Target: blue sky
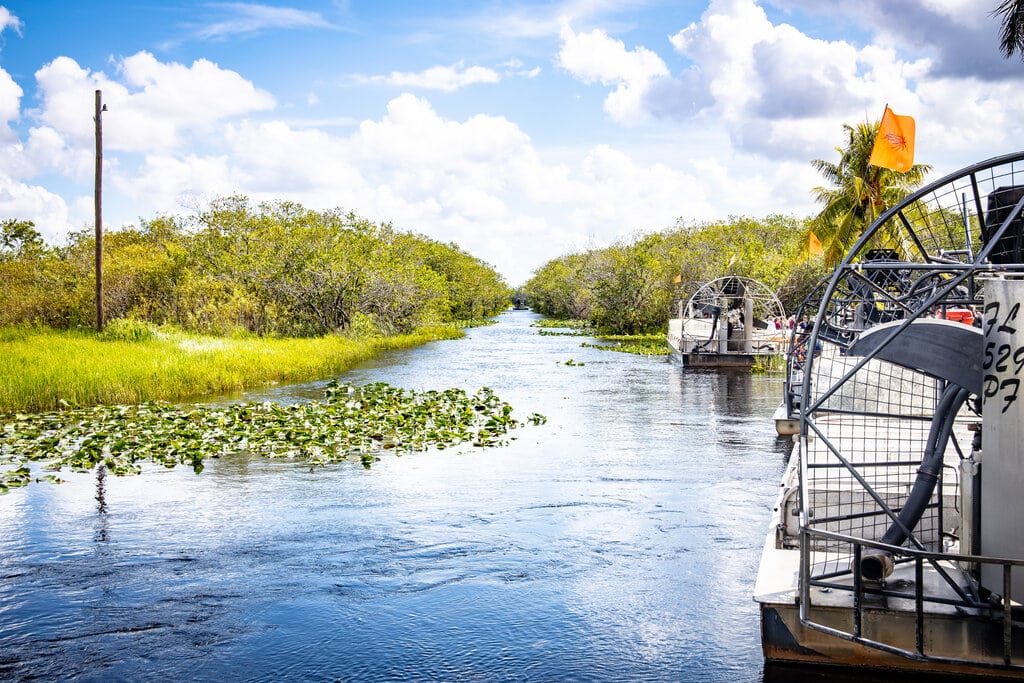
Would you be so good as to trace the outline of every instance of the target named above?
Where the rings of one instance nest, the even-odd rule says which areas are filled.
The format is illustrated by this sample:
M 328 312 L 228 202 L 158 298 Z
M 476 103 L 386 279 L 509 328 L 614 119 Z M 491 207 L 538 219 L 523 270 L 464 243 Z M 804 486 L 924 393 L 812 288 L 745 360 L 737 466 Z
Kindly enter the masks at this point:
M 515 286 L 550 258 L 676 225 L 737 215 L 813 214 L 812 188 L 822 183 L 808 162 L 817 158 L 835 159 L 843 124 L 878 118 L 886 105 L 917 120 L 917 161 L 935 166 L 932 178 L 996 155 L 1018 150 L 1024 137 L 1024 63 L 998 55 L 996 0 L 712 0 L 610 0 L 434 2 L 327 0 L 304 2 L 8 1 L 0 11 L 0 217 L 30 219 L 50 242 L 60 244 L 69 231 L 92 227 L 93 92 L 104 91 L 104 224 L 110 229 L 166 214 L 190 216 L 221 195 L 242 193 L 257 201 L 292 200 L 313 208 L 341 208 L 458 245 L 492 264 Z

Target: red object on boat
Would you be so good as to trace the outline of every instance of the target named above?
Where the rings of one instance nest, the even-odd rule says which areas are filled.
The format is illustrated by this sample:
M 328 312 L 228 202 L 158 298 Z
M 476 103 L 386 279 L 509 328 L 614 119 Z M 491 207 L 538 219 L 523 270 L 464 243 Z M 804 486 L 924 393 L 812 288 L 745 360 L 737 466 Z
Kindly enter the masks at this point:
M 952 308 L 939 312 L 939 317 L 954 321 L 961 322 L 968 325 L 973 325 L 974 320 L 974 316 L 971 310 L 964 308 Z

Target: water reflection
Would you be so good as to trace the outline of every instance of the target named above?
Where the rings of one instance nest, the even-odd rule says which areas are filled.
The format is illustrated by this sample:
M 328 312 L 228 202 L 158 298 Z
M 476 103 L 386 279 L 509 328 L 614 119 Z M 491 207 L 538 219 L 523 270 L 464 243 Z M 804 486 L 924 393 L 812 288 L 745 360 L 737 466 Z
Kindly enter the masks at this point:
M 96 540 L 100 542 L 107 542 L 109 539 L 109 530 L 107 522 L 106 483 L 107 468 L 102 463 L 96 467 L 96 493 L 95 498 L 97 502 L 97 517 Z
M 495 326 L 470 330 L 467 338 L 389 354 L 344 376 L 352 382 L 383 381 L 413 389 L 490 386 L 520 414 L 544 413 L 548 424 L 517 430 L 508 448 L 387 455 L 369 471 L 351 462 L 313 470 L 296 462 L 228 457 L 209 461 L 203 474 L 152 467 L 134 478 L 71 476 L 61 487 L 35 484 L 0 501 L 0 678 L 255 680 L 594 680 L 750 681 L 762 678 L 758 618 L 751 592 L 769 513 L 784 462 L 770 417 L 782 392 L 778 378 L 740 373 L 691 372 L 664 358 L 643 358 L 579 347 L 580 338 L 537 335 L 529 312 L 510 312 Z M 320 398 L 323 382 L 250 393 L 246 399 L 295 401 Z

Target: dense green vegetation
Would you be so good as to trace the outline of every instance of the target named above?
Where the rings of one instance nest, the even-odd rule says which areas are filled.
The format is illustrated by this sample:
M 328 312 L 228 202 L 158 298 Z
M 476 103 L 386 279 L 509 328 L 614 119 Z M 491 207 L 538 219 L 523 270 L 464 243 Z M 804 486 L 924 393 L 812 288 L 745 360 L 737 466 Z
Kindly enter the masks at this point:
M 806 254 L 810 220 L 781 216 L 771 216 L 762 220 L 738 217 L 723 221 L 694 224 L 679 223 L 674 229 L 644 236 L 606 248 L 563 256 L 548 262 L 537 271 L 524 287 L 533 309 L 550 316 L 589 321 L 600 333 L 637 334 L 662 332 L 671 312 L 670 305 L 673 300 L 690 295 L 697 284 L 728 274 L 754 278 L 774 289 L 787 309 L 794 308 L 826 272 L 823 259 Z
M 259 335 L 309 337 L 338 333 L 359 337 L 407 333 L 424 325 L 490 316 L 507 307 L 511 291 L 491 267 L 450 244 L 399 231 L 338 210 L 313 211 L 291 202 L 266 203 L 254 206 L 243 196 L 216 199 L 206 210 L 193 217 L 161 217 L 107 235 L 103 238 L 105 319 L 129 318 L 206 334 L 227 335 L 245 332 Z M 47 247 L 31 223 L 8 219 L 0 228 L 0 325 L 22 324 L 67 329 L 94 327 L 94 238 L 90 230 L 72 234 L 66 246 Z
M 334 375 L 384 350 L 462 335 L 457 327 L 506 309 L 511 291 L 492 268 L 454 246 L 396 230 L 338 210 L 312 211 L 290 202 L 253 205 L 244 197 L 216 199 L 206 210 L 190 218 L 162 217 L 107 234 L 104 240 L 104 309 L 108 323 L 103 334 L 95 334 L 95 244 L 92 231 L 75 232 L 64 247 L 47 246 L 31 222 L 8 220 L 0 223 L 0 282 L 0 411 L 54 409 L 62 405 L 115 404 L 223 393 L 276 382 L 299 381 Z
M 138 473 L 146 460 L 169 468 L 184 463 L 200 473 L 204 459 L 237 453 L 273 458 L 286 457 L 315 466 L 356 458 L 368 469 L 384 450 L 405 453 L 468 443 L 481 447 L 503 445 L 506 432 L 523 424 L 487 386 L 472 395 L 460 390 L 413 392 L 378 383 L 358 387 L 331 381 L 326 388 L 324 400 L 284 406 L 272 403 L 239 403 L 220 407 L 200 406 L 184 409 L 160 402 L 131 406 L 103 406 L 32 415 L 14 415 L 0 430 L 0 468 L 13 468 L 0 471 L 0 493 L 32 481 L 31 461 L 40 462 L 48 474 L 39 478 L 59 483 L 56 473 L 65 468 L 84 473 L 101 464 L 117 475 Z M 546 418 L 534 413 L 526 421 L 540 425 Z

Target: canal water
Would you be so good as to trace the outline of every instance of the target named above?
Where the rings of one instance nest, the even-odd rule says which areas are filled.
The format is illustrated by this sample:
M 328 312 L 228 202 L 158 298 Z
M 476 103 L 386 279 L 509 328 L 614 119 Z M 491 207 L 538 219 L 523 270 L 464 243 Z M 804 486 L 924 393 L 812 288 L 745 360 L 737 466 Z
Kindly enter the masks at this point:
M 540 335 L 531 312 L 508 311 L 492 326 L 468 330 L 468 337 L 389 354 L 342 376 L 356 383 L 382 381 L 413 389 L 490 387 L 523 418 L 538 411 L 548 423 L 515 429 L 508 447 L 384 455 L 369 471 L 350 463 L 315 469 L 293 462 L 232 457 L 209 461 L 204 472 L 150 467 L 138 477 L 67 474 L 65 485 L 36 484 L 0 497 L 0 680 L 166 681 L 761 681 L 763 675 L 757 608 L 751 598 L 760 550 L 790 443 L 776 437 L 771 416 L 781 394 L 781 379 L 772 376 L 684 370 L 676 361 L 581 348 L 581 337 Z M 322 382 L 251 393 L 247 400 L 295 401 L 321 397 Z

